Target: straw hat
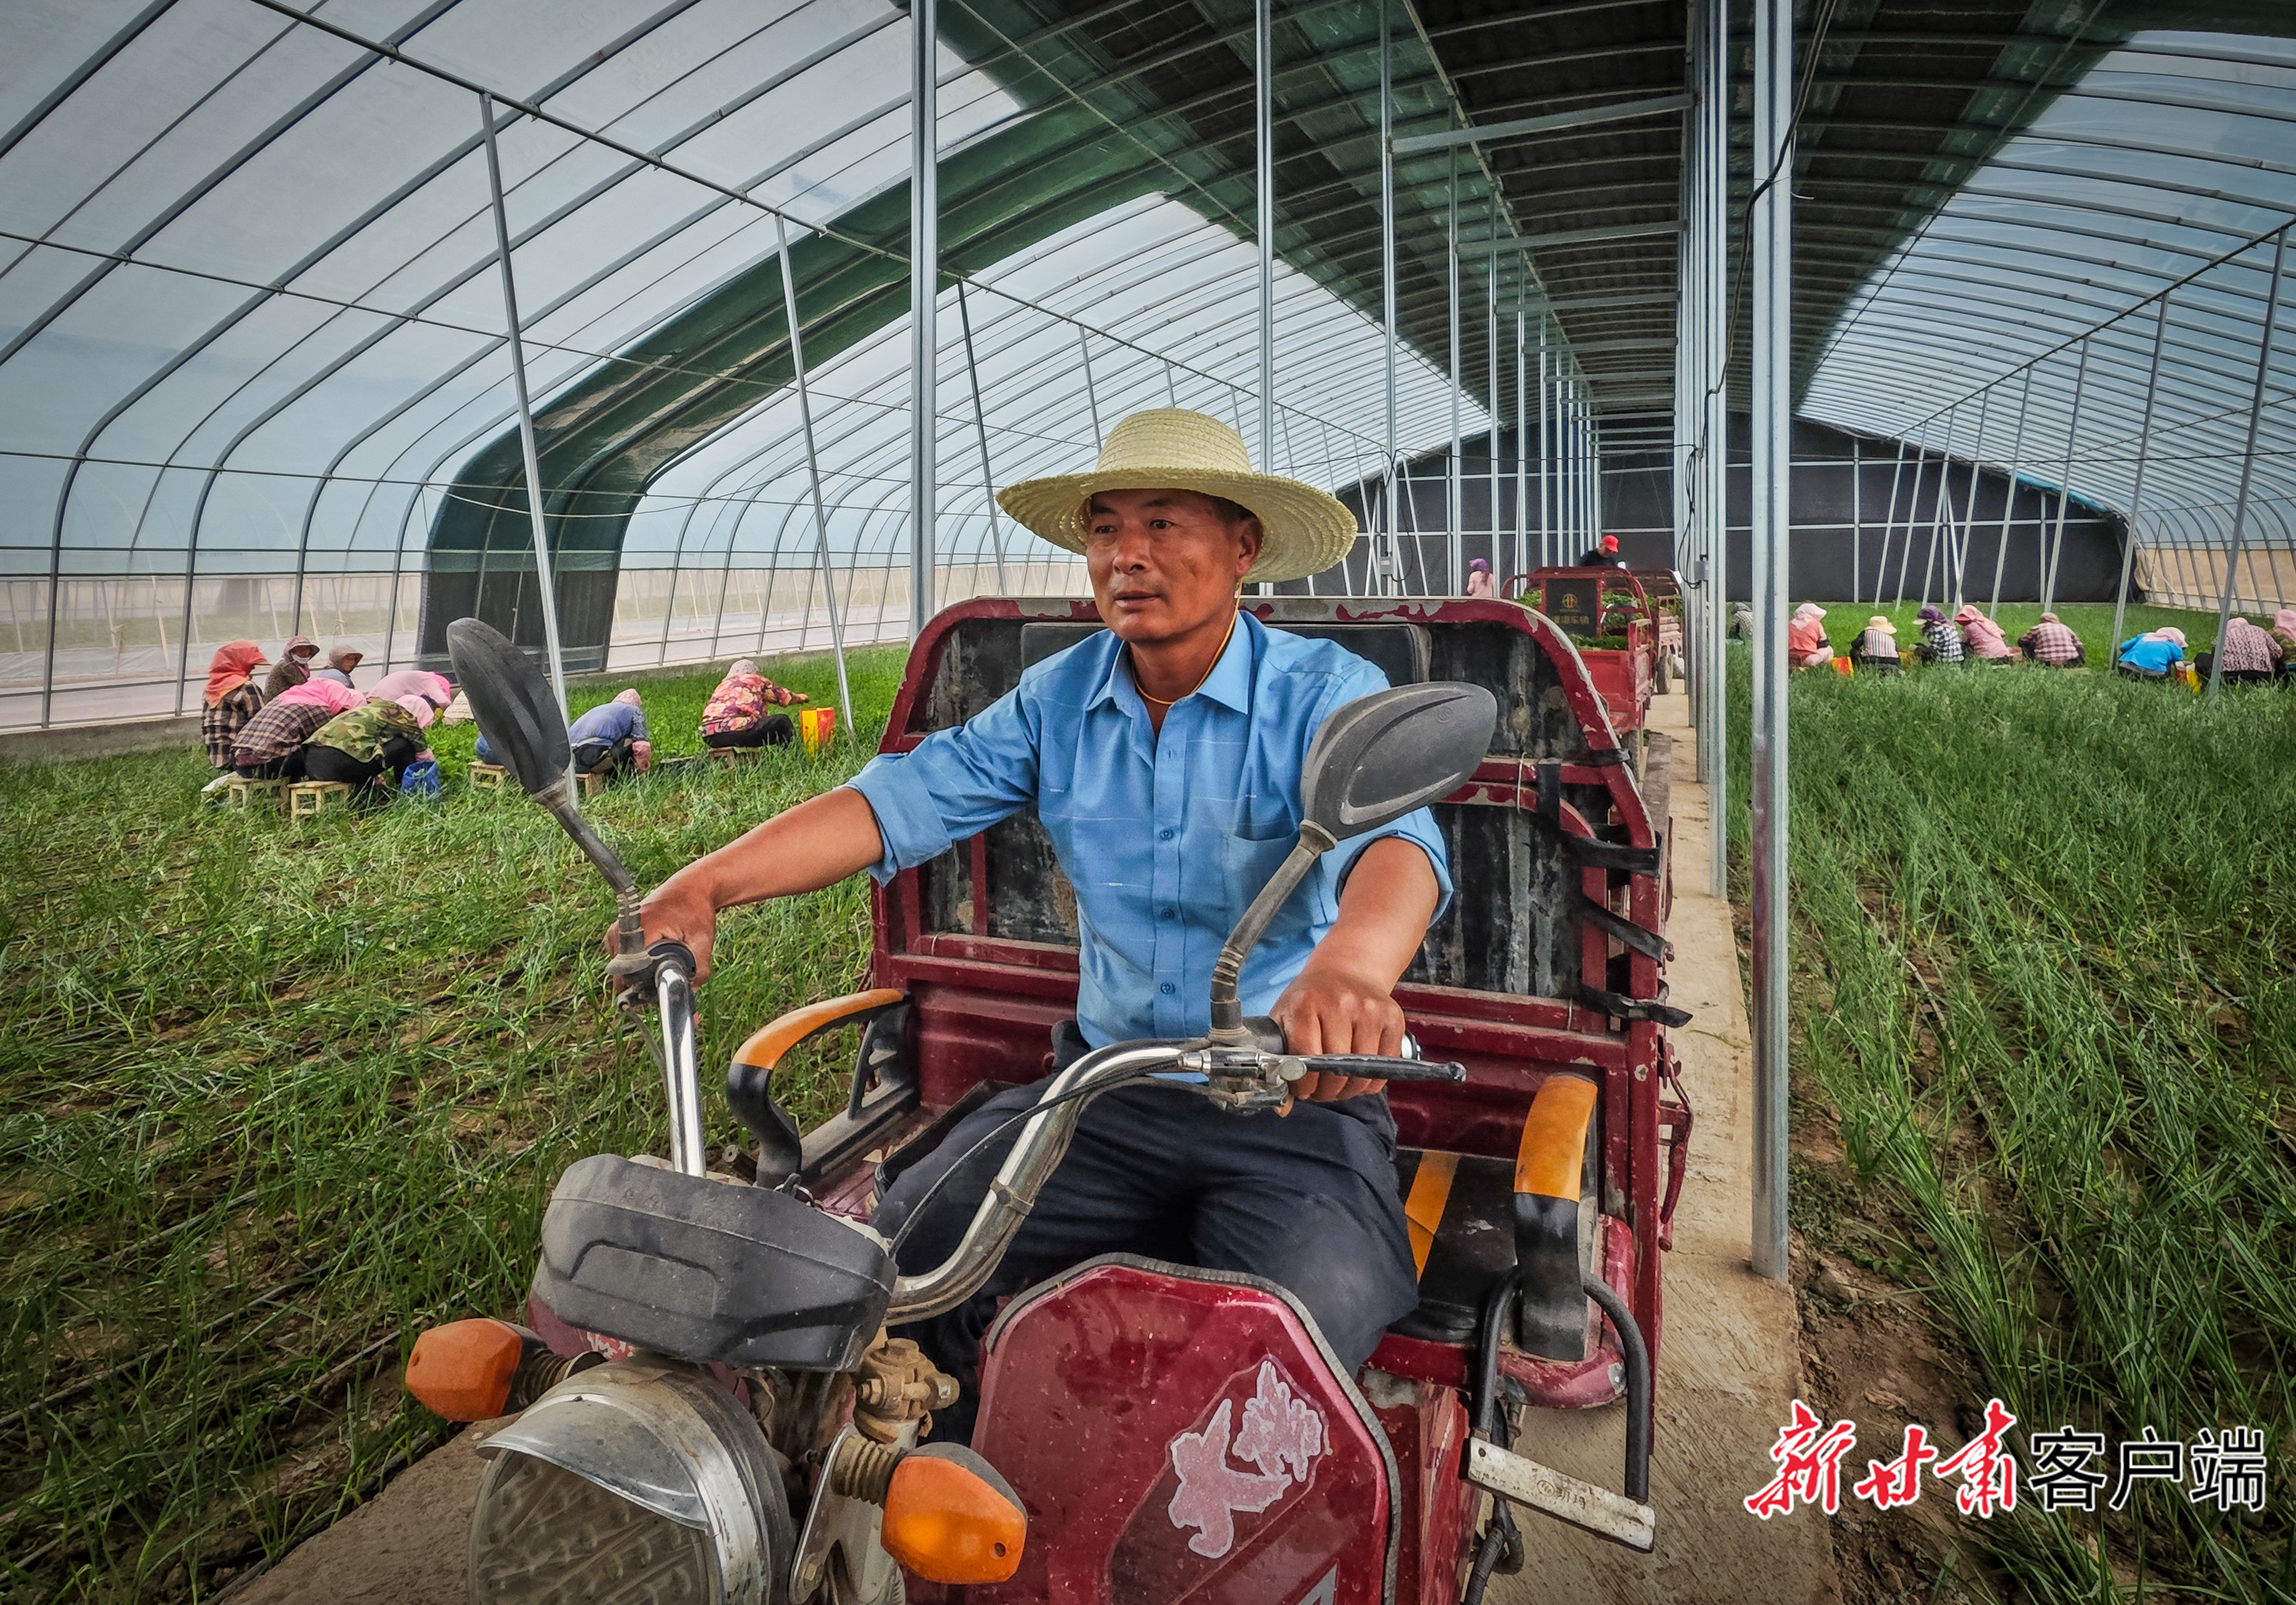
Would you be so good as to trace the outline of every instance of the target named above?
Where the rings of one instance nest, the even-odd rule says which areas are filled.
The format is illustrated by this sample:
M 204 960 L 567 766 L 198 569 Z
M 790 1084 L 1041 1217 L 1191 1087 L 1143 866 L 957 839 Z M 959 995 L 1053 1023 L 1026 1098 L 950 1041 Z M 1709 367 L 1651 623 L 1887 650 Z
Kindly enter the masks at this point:
M 1880 614 L 1869 617 L 1868 628 L 1879 630 L 1894 635 L 1894 623 L 1888 618 Z
M 1081 554 L 1086 549 L 1085 506 L 1092 495 L 1108 490 L 1184 489 L 1234 501 L 1259 517 L 1264 536 L 1261 555 L 1245 578 L 1254 582 L 1272 582 L 1306 577 L 1338 563 L 1351 549 L 1358 533 L 1355 514 L 1335 498 L 1299 480 L 1253 471 L 1242 438 L 1227 424 L 1198 411 L 1160 407 L 1133 414 L 1112 428 L 1093 471 L 1022 481 L 998 493 L 998 502 L 1015 520 L 1054 545 Z

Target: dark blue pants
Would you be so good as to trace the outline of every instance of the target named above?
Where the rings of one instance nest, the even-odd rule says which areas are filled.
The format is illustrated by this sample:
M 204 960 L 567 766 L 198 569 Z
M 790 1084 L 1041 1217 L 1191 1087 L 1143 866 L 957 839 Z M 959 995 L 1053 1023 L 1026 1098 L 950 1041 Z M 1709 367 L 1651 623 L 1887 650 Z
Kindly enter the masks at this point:
M 1366 1361 L 1388 1325 L 1417 1304 L 1416 1277 L 1396 1184 L 1394 1129 L 1383 1098 L 1351 1100 L 1347 1106 L 1299 1102 L 1289 1116 L 1229 1114 L 1188 1090 L 1150 1085 L 1114 1090 L 1088 1103 L 1065 1157 L 982 1291 L 956 1309 L 901 1329 L 963 1387 L 958 1404 L 935 1415 L 935 1440 L 969 1443 L 977 1406 L 978 1348 L 1002 1298 L 1096 1255 L 1122 1252 L 1262 1276 L 1287 1289 L 1309 1312 L 1348 1375 Z M 925 1271 L 952 1252 L 1022 1127 L 1019 1123 L 975 1153 L 936 1195 L 898 1257 L 904 1273 Z M 906 1221 L 920 1195 L 988 1132 L 1033 1103 L 1050 1081 L 1005 1090 L 973 1111 L 935 1151 L 896 1178 L 878 1208 L 873 1224 L 889 1237 Z

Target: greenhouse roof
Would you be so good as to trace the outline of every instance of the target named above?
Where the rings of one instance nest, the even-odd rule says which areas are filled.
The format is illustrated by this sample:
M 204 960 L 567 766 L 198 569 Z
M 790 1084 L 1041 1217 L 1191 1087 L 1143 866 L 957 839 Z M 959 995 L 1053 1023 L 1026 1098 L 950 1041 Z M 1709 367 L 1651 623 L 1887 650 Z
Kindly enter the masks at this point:
M 904 540 L 909 19 L 886 0 L 26 0 L 0 65 L 0 466 L 12 618 L 49 613 L 58 627 L 0 655 L 0 725 L 154 711 L 141 685 L 171 707 L 228 610 L 217 582 L 287 583 L 299 619 L 314 589 L 376 576 L 384 656 L 428 650 L 423 588 L 441 577 L 514 570 L 530 549 L 489 199 L 481 92 L 491 99 L 554 540 L 577 634 L 603 644 L 623 567 L 742 566 L 808 545 L 779 253 L 787 233 L 838 561 L 883 565 Z M 2293 105 L 2282 47 L 2260 37 L 2142 34 L 2165 8 L 2102 0 L 1823 0 L 1808 9 L 1797 182 L 1796 367 L 1812 414 L 1859 430 L 1943 439 L 1939 412 L 2230 245 L 2285 220 L 2289 168 L 2268 147 Z M 1169 400 L 1245 421 L 1257 384 L 1250 6 L 1241 0 L 945 0 L 940 22 L 941 438 L 945 560 L 993 569 L 1000 543 L 983 487 L 1078 462 L 1114 414 Z M 1513 369 L 1515 309 L 1587 406 L 1620 426 L 1664 412 L 1670 393 L 1686 11 L 1681 0 L 1431 1 L 1392 8 L 1403 452 L 1480 430 Z M 1371 0 L 1305 0 L 1275 11 L 1277 467 L 1341 487 L 1383 462 L 1379 6 Z M 2239 365 L 2238 272 L 2226 267 L 2223 329 L 2169 405 L 2207 411 Z M 2125 436 L 2141 315 L 2095 340 L 2087 386 L 2111 393 Z M 2125 506 L 2128 478 L 2085 422 L 2070 477 L 2083 495 Z M 2211 7 L 2212 25 L 2261 37 L 2285 21 L 2262 2 Z M 1447 278 L 1456 195 L 1463 332 L 1452 389 Z M 2011 462 L 1997 405 L 1954 448 Z M 2030 464 L 2046 446 L 2055 377 L 2036 381 Z

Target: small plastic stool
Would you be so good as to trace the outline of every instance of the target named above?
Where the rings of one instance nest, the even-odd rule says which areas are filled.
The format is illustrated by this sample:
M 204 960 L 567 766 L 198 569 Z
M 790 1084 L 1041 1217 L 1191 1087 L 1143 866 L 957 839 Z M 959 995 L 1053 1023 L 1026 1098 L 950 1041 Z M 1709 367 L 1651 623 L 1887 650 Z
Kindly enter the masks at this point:
M 253 806 L 255 799 L 259 798 L 276 809 L 281 804 L 286 782 L 280 779 L 250 779 L 234 777 L 226 789 L 227 806 L 235 809 L 245 809 Z
M 315 816 L 331 808 L 348 808 L 353 788 L 346 782 L 301 782 L 294 784 L 287 790 L 290 817 L 299 818 Z

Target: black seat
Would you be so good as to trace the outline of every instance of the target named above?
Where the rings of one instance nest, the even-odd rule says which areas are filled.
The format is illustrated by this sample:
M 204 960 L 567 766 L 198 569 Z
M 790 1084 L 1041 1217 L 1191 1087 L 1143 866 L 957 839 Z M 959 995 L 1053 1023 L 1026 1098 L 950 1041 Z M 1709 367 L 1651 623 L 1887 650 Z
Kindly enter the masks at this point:
M 1420 1305 L 1389 1329 L 1402 1336 L 1449 1344 L 1474 1342 L 1481 1308 L 1494 1283 L 1515 1265 L 1513 1167 L 1509 1161 L 1402 1148 L 1397 1159 L 1398 1185 L 1411 1227 L 1414 1257 L 1419 1259 Z

